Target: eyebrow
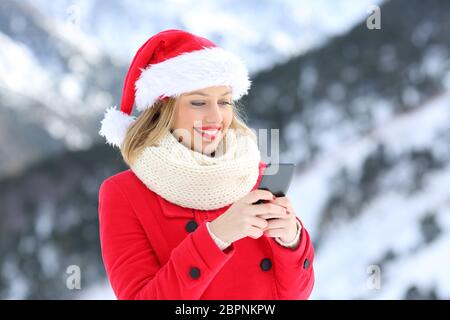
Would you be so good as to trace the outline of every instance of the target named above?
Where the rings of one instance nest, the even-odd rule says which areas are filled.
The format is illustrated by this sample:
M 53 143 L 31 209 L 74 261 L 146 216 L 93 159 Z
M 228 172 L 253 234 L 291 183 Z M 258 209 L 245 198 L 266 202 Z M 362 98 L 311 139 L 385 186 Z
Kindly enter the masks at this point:
M 210 95 L 200 92 L 193 92 L 191 93 L 186 95 L 186 96 L 195 95 L 209 96 Z M 221 95 L 222 96 L 224 96 L 231 93 L 231 91 L 230 91 L 228 92 L 227 92 Z

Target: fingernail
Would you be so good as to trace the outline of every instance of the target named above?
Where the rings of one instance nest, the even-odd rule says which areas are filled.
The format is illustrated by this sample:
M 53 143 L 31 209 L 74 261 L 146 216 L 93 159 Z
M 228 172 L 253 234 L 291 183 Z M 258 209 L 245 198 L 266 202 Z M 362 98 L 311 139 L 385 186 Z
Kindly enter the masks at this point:
M 277 199 L 276 198 L 276 196 L 273 196 L 273 200 Z

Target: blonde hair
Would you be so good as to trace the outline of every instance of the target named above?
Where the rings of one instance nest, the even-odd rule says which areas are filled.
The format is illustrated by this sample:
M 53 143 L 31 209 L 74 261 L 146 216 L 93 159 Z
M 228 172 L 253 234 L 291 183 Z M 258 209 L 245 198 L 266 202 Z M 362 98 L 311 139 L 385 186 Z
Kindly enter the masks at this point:
M 120 150 L 125 163 L 129 166 L 133 164 L 137 156 L 145 147 L 157 145 L 160 138 L 166 134 L 170 130 L 175 118 L 177 99 L 176 97 L 169 97 L 169 100 L 159 100 L 150 107 L 141 112 L 141 113 L 127 130 L 124 140 L 121 145 Z M 230 129 L 240 130 L 245 134 L 256 136 L 246 124 L 246 116 L 241 105 L 237 102 L 232 102 L 233 114 L 232 121 L 230 125 Z

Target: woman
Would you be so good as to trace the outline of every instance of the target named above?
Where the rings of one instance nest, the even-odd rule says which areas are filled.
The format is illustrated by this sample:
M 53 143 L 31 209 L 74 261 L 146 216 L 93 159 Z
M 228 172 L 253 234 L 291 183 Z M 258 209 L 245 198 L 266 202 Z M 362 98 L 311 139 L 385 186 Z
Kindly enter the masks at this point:
M 240 116 L 236 101 L 248 91 L 250 84 L 246 68 L 235 55 L 220 48 L 210 41 L 187 32 L 173 29 L 161 32 L 152 37 L 141 47 L 134 58 L 126 77 L 120 111 L 110 107 L 105 114 L 100 132 L 111 145 L 119 147 L 123 157 L 130 169 L 108 178 L 101 184 L 99 192 L 99 215 L 102 256 L 111 285 L 118 299 L 308 299 L 314 284 L 313 258 L 314 252 L 308 233 L 294 212 L 291 202 L 287 197 L 275 197 L 268 191 L 256 189 L 266 165 L 261 159 L 254 134 L 246 125 Z M 130 115 L 134 104 L 141 114 L 136 118 Z M 253 204 L 262 198 L 266 203 Z

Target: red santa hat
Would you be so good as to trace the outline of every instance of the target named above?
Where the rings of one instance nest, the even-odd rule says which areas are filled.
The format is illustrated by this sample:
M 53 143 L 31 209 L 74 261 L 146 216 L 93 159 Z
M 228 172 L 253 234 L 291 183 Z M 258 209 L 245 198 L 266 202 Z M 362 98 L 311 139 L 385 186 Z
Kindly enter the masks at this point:
M 232 87 L 232 100 L 237 100 L 248 92 L 251 84 L 246 67 L 236 55 L 217 46 L 209 40 L 181 30 L 172 29 L 163 31 L 153 36 L 145 42 L 137 52 L 127 73 L 124 84 L 120 110 L 115 107 L 111 107 L 106 110 L 99 134 L 105 138 L 107 143 L 120 148 L 129 126 L 135 121 L 135 117 L 131 116 L 133 106 L 136 102 L 136 109 L 141 112 L 150 107 L 159 99 L 166 99 L 171 96 L 177 96 L 185 92 L 197 90 L 211 86 L 225 85 Z

